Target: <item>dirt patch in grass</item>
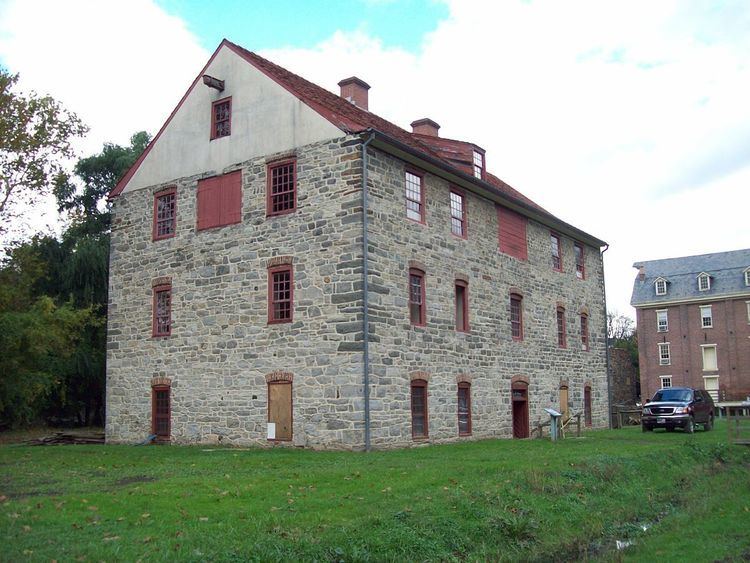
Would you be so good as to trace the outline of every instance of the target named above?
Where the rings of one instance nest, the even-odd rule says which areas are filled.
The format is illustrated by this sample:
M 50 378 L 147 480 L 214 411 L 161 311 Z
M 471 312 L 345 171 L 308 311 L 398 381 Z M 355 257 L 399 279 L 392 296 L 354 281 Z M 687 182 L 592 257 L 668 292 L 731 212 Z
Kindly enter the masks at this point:
M 154 476 L 141 475 L 135 476 L 125 477 L 117 480 L 114 484 L 121 487 L 133 484 L 153 482 L 158 480 Z

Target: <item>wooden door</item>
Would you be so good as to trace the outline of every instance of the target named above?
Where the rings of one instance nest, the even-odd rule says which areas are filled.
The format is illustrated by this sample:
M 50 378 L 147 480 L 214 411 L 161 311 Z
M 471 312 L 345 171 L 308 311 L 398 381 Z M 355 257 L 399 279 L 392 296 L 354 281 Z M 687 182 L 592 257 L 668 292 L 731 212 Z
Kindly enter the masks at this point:
M 292 386 L 291 382 L 271 382 L 269 386 L 268 422 L 275 423 L 275 440 L 287 441 L 292 439 Z
M 569 407 L 569 402 L 568 387 L 560 387 L 560 411 L 562 415 L 562 421 L 566 421 L 570 418 Z
M 584 389 L 584 418 L 586 426 L 592 426 L 592 402 L 591 387 L 587 386 Z
M 512 396 L 513 438 L 529 438 L 529 427 L 527 393 L 526 389 L 512 389 Z

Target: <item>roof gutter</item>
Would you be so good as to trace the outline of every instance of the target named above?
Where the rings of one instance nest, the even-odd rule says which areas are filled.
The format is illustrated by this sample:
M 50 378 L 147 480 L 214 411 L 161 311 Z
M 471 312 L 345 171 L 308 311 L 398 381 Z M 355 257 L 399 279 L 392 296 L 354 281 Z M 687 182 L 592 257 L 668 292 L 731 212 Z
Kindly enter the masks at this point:
M 369 349 L 369 270 L 368 249 L 369 244 L 368 221 L 368 145 L 374 140 L 374 133 L 370 133 L 370 136 L 362 143 L 362 208 L 363 218 L 362 222 L 363 228 L 362 246 L 363 262 L 363 283 L 362 287 L 363 295 L 363 361 L 364 409 L 364 433 L 365 451 L 369 452 L 371 448 L 370 398 L 370 385 L 369 376 L 370 372 Z
M 603 305 L 604 313 L 605 356 L 607 381 L 608 417 L 608 426 L 611 430 L 613 426 L 612 421 L 612 393 L 610 359 L 608 324 L 608 314 L 606 296 L 606 283 L 604 273 L 604 253 L 610 248 L 607 243 L 606 246 L 600 253 L 602 276 Z
M 364 131 L 372 140 L 372 146 L 377 148 L 402 160 L 413 164 L 426 171 L 441 177 L 458 186 L 478 194 L 535 220 L 559 232 L 597 248 L 606 247 L 607 243 L 547 213 L 541 211 L 530 206 L 525 202 L 502 193 L 494 186 L 473 176 L 448 165 L 444 162 L 409 146 L 397 140 L 374 129 L 368 129 Z

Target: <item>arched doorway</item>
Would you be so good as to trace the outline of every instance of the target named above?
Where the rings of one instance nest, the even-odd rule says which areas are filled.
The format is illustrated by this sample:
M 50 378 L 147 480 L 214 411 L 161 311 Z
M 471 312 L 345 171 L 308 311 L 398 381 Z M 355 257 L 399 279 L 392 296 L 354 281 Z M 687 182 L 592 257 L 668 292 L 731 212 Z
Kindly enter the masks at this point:
M 528 383 L 521 380 L 513 381 L 511 388 L 512 410 L 513 438 L 529 438 L 529 433 L 528 395 Z

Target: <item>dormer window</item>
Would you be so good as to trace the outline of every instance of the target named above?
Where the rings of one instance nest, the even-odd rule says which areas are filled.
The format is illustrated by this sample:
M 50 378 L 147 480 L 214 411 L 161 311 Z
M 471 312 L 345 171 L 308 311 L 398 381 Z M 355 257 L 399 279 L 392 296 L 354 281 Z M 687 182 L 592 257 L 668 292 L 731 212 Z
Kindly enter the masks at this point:
M 667 282 L 664 278 L 660 278 L 655 281 L 655 289 L 656 295 L 666 295 L 667 293 Z
M 213 102 L 212 107 L 211 136 L 211 140 L 218 138 L 231 135 L 231 97 Z
M 701 273 L 698 277 L 698 291 L 706 291 L 710 289 L 711 281 L 710 276 L 706 273 Z
M 744 280 L 745 286 L 750 286 L 750 267 L 744 271 Z
M 473 168 L 475 177 L 481 179 L 483 178 L 485 165 L 484 162 L 484 154 L 478 151 L 474 150 L 473 153 Z

